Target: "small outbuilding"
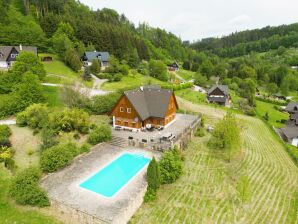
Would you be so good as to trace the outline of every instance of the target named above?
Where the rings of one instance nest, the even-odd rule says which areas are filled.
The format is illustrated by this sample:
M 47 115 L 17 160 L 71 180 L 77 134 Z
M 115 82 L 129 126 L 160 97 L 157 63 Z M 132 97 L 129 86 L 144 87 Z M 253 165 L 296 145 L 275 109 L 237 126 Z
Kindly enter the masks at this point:
M 214 85 L 213 87 L 208 90 L 207 95 L 207 99 L 209 103 L 216 103 L 224 106 L 228 106 L 229 104 L 230 98 L 229 93 L 229 89 L 227 85 Z
M 175 71 L 173 72 L 178 71 L 179 71 L 180 68 L 178 63 L 176 62 L 173 63 L 168 66 L 169 71 Z

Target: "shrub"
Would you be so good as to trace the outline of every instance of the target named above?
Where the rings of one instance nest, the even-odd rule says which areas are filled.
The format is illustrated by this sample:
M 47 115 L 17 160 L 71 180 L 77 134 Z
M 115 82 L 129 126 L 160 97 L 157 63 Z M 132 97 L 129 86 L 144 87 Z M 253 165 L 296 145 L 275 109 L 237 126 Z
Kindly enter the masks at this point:
M 88 143 L 92 144 L 90 145 L 95 145 L 99 143 L 104 142 L 111 140 L 112 136 L 111 129 L 108 125 L 101 125 L 101 126 L 94 128 L 90 134 L 88 138 Z
M 86 153 L 90 152 L 91 148 L 91 145 L 90 145 L 86 143 L 84 144 L 80 147 L 80 153 Z
M 44 150 L 54 146 L 58 144 L 59 143 L 57 139 L 57 135 L 56 135 L 55 131 L 49 128 L 46 127 L 42 129 L 41 134 L 41 150 Z
M 52 147 L 48 149 L 43 152 L 40 159 L 40 163 L 41 167 L 44 172 L 54 172 L 70 164 L 74 158 L 76 156 L 79 154 L 79 150 L 77 146 L 73 143 L 66 143 L 68 144 L 63 144 Z
M 101 64 L 98 59 L 93 59 L 92 63 L 90 67 L 90 72 L 95 75 L 99 73 L 101 70 Z
M 164 153 L 159 165 L 160 167 L 161 183 L 164 184 L 169 184 L 174 182 L 181 176 L 182 172 L 182 157 L 180 153 L 177 148 L 175 148 L 171 150 Z
M 9 192 L 12 198 L 14 198 L 17 203 L 23 205 L 29 205 L 42 207 L 49 206 L 50 204 L 46 194 L 38 185 L 38 182 L 41 177 L 41 173 L 39 169 L 37 168 L 30 167 L 18 173 L 13 180 L 10 187 Z
M 104 114 L 110 112 L 116 103 L 119 99 L 121 95 L 117 92 L 106 95 L 92 97 L 91 102 L 88 106 L 87 109 L 91 111 L 91 113 L 96 114 Z
M 159 166 L 154 156 L 150 163 L 147 170 L 147 177 L 148 187 L 154 190 L 157 190 L 160 186 L 160 171 Z
M 5 125 L 0 125 L 0 147 L 3 146 L 5 146 L 10 147 L 11 145 L 10 140 L 9 142 L 9 138 L 11 135 L 12 134 L 10 129 L 9 126 Z
M 81 133 L 88 133 L 90 124 L 89 121 L 89 115 L 85 111 L 78 109 L 66 109 L 62 111 L 53 111 L 53 112 L 49 114 L 49 122 L 48 122 L 51 128 L 58 132 L 60 131 L 69 132 L 77 130 Z
M 48 119 L 49 110 L 47 106 L 43 104 L 34 104 L 30 106 L 25 110 L 17 115 L 17 125 L 22 126 L 28 126 L 34 129 L 37 128 L 41 128 L 47 123 Z
M 195 132 L 194 136 L 195 135 L 197 137 L 204 137 L 205 136 L 205 132 L 204 129 L 200 128 Z
M 153 189 L 148 187 L 144 197 L 144 202 L 146 203 L 152 201 L 154 201 L 156 198 L 156 190 Z

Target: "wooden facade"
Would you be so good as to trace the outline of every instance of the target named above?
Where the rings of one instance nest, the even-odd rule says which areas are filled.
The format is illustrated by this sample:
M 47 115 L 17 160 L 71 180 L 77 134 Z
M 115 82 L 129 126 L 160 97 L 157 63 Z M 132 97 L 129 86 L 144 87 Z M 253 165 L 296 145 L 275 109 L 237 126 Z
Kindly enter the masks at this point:
M 113 122 L 114 126 L 118 126 L 125 127 L 133 129 L 139 129 L 143 127 L 146 127 L 146 125 L 150 124 L 154 126 L 165 126 L 172 122 L 176 117 L 176 112 L 178 108 L 174 93 L 172 94 L 169 101 L 168 106 L 167 112 L 165 116 L 166 117 L 152 117 L 152 116 L 144 120 L 141 119 L 141 117 L 127 97 L 124 95 L 121 97 L 113 109 L 110 114 L 113 118 Z

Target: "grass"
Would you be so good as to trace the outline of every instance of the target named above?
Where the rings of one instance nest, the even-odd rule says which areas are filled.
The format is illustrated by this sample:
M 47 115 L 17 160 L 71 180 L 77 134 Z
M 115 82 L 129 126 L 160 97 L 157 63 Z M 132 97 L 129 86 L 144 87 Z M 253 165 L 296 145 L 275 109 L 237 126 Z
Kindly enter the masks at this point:
M 281 112 L 274 108 L 274 106 L 276 105 L 265 102 L 259 101 L 257 99 L 256 104 L 257 104 L 256 109 L 257 114 L 261 117 L 263 117 L 268 111 L 269 117 L 268 123 L 273 126 L 277 128 L 278 128 L 285 126 L 281 123 L 277 121 L 279 121 L 282 119 L 283 119 L 287 120 L 289 117 L 290 116 L 286 113 Z
M 51 54 L 39 54 L 40 57 L 47 56 L 51 56 L 53 59 L 53 61 L 49 62 L 43 62 L 45 70 L 49 74 L 59 75 L 68 78 L 75 79 L 79 77 L 81 73 L 77 73 L 75 72 L 67 66 L 60 60 L 58 56 Z
M 176 95 L 185 99 L 191 102 L 198 103 L 206 103 L 206 94 L 201 93 L 196 91 L 192 91 L 191 89 L 185 89 L 176 91 L 175 92 Z
M 298 169 L 289 156 L 282 145 L 262 120 L 256 118 L 240 115 L 236 115 L 241 121 L 241 133 L 242 139 L 241 150 L 230 163 L 226 162 L 221 152 L 210 149 L 207 145 L 209 137 L 208 135 L 203 138 L 194 138 L 188 149 L 184 151 L 184 172 L 181 178 L 174 184 L 162 186 L 158 193 L 158 198 L 155 202 L 144 204 L 132 218 L 131 223 L 254 223 L 297 223 L 297 216 L 298 212 L 297 199 Z M 204 105 L 197 105 L 184 101 L 187 108 L 204 114 L 207 118 L 207 124 L 214 124 L 224 115 L 225 111 Z M 248 177 L 249 183 L 248 188 L 250 199 L 242 203 L 236 189 L 237 181 L 244 176 Z
M 61 87 L 45 86 L 43 86 L 43 92 L 46 98 L 46 100 L 49 106 L 52 107 L 62 107 L 63 105 L 63 104 L 60 97 L 60 92 L 59 88 Z
M 195 72 L 185 70 L 181 69 L 176 73 L 184 79 L 184 80 L 188 81 L 194 78 L 194 76 Z
M 53 219 L 47 216 L 41 214 L 38 210 L 27 207 L 16 206 L 15 204 L 8 199 L 8 189 L 10 182 L 11 176 L 7 170 L 0 164 L 0 219 L 0 223 L 3 224 L 9 224 L 13 223 L 18 224 L 44 224 L 59 223 Z
M 134 87 L 150 84 L 161 84 L 166 83 L 151 77 L 150 77 L 139 74 L 134 75 L 134 76 L 130 74 L 131 75 L 125 76 L 123 77 L 121 81 L 117 82 L 106 82 L 100 87 L 104 90 L 108 91 L 112 91 Z
M 10 139 L 12 144 L 12 146 L 15 151 L 14 159 L 16 163 L 17 166 L 22 169 L 32 165 L 35 166 L 39 164 L 39 150 L 38 148 L 40 141 L 39 137 L 37 135 L 33 136 L 33 130 L 30 129 L 26 127 L 22 127 L 22 128 L 15 125 L 10 126 L 10 127 L 12 131 L 12 135 Z M 34 153 L 31 155 L 29 155 L 28 151 L 32 151 Z

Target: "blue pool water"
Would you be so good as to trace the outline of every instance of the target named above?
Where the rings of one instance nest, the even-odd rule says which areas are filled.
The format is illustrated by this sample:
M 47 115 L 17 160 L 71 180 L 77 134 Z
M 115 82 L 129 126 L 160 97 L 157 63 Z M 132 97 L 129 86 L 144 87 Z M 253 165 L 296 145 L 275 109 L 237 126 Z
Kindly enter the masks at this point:
M 150 159 L 145 157 L 142 155 L 128 153 L 124 153 L 119 157 L 106 166 L 93 176 L 81 184 L 80 183 L 80 187 L 81 187 L 107 197 L 113 197 L 117 192 L 123 188 L 125 184 L 129 182 L 138 172 L 150 162 Z

